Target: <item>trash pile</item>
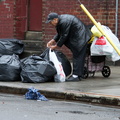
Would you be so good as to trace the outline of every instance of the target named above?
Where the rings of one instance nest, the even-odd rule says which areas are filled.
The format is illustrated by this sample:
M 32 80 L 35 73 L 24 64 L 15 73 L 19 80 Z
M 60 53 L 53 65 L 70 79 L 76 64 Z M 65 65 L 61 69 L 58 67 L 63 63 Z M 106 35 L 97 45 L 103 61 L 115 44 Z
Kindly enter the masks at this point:
M 71 74 L 72 68 L 70 63 L 66 56 L 61 52 L 56 50 L 52 51 L 48 48 L 40 55 L 32 55 L 22 59 L 19 58 L 19 56 L 24 50 L 24 45 L 21 40 L 15 39 L 0 39 L 0 81 L 20 81 L 24 83 L 34 83 L 53 82 L 64 82 L 66 77 L 67 76 Z
M 0 81 L 16 81 L 20 80 L 20 75 L 21 69 L 20 64 L 20 60 L 18 55 L 19 55 L 23 52 L 24 48 L 24 44 L 22 43 L 23 42 L 17 39 L 0 39 Z
M 64 82 L 66 77 L 67 76 L 71 74 L 72 69 L 71 65 L 69 61 L 63 53 L 59 51 L 53 50 L 55 51 L 51 51 L 48 47 L 40 56 L 34 55 L 28 57 L 21 60 L 21 71 L 20 75 L 22 82 L 40 83 L 45 82 L 52 82 L 50 81 L 59 82 Z

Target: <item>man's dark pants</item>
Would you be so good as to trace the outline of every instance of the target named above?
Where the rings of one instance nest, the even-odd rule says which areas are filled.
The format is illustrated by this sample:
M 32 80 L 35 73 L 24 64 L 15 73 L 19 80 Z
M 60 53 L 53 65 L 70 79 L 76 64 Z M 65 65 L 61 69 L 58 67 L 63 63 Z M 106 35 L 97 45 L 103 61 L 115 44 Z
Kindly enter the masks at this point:
M 86 45 L 82 48 L 80 52 L 73 51 L 72 54 L 73 52 L 73 74 L 75 75 L 79 75 L 77 76 L 82 77 L 84 73 L 84 66 L 86 54 L 87 48 L 87 42 Z

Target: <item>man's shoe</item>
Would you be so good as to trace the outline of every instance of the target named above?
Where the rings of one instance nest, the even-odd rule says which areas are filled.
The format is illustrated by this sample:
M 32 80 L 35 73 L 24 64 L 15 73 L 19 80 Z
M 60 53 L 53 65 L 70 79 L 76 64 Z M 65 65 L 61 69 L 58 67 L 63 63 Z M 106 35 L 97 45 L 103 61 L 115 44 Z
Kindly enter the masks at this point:
M 80 81 L 78 77 L 75 78 L 72 76 L 68 78 L 67 77 L 66 82 L 73 82 Z

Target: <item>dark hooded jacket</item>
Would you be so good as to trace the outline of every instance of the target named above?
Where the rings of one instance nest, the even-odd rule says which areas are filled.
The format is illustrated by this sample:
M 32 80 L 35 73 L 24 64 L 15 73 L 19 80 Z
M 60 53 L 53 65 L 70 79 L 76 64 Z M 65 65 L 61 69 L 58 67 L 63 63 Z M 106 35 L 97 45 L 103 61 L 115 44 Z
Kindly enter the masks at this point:
M 89 29 L 84 25 L 85 24 L 81 22 L 83 21 L 81 21 L 76 17 L 72 15 L 64 14 L 59 16 L 59 21 L 56 27 L 57 33 L 54 37 L 54 39 L 57 43 L 57 46 L 61 47 L 63 44 L 68 47 L 71 51 L 75 51 L 80 52 L 81 50 L 91 37 L 91 33 Z

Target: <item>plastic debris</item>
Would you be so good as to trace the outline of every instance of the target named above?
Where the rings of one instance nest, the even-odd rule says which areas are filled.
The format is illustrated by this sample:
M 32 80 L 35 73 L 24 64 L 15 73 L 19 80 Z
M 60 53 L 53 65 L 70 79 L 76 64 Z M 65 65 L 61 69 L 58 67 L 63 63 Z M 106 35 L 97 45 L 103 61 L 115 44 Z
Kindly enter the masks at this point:
M 43 95 L 39 92 L 38 91 L 38 90 L 33 87 L 32 87 L 27 90 L 29 90 L 25 95 L 25 99 L 31 100 L 35 100 L 48 101 L 48 99 Z

